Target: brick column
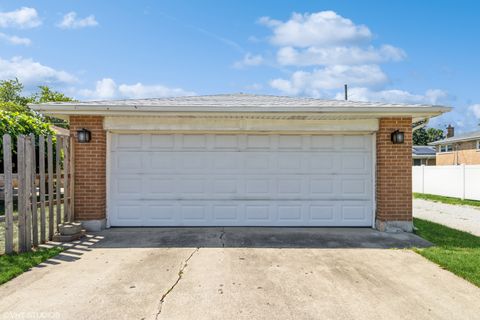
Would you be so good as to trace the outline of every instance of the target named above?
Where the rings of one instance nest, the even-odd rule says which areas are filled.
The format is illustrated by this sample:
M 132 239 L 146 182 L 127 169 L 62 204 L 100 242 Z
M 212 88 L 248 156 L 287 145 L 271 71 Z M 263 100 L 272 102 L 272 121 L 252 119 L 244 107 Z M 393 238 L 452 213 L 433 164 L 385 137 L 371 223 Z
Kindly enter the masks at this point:
M 379 120 L 379 128 L 376 139 L 376 228 L 382 231 L 388 231 L 398 229 L 411 232 L 413 227 L 412 222 L 412 118 L 403 117 L 401 118 L 383 118 Z M 391 141 L 391 133 L 397 130 L 405 132 L 404 144 L 393 144 Z
M 99 230 L 105 227 L 106 215 L 106 133 L 103 127 L 103 117 L 99 116 L 70 116 L 70 134 L 75 137 L 74 142 L 75 177 L 74 198 L 74 213 L 75 219 L 81 221 L 86 229 L 93 230 Z M 88 143 L 78 143 L 76 139 L 77 131 L 83 127 L 91 132 L 91 141 Z

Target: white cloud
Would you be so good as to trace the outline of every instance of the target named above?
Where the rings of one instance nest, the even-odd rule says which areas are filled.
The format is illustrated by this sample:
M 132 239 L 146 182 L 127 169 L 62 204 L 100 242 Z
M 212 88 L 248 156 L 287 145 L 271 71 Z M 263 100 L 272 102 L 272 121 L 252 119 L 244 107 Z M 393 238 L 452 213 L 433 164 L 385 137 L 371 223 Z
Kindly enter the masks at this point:
M 404 90 L 393 89 L 389 90 L 380 90 L 376 91 L 363 87 L 353 87 L 348 89 L 348 94 L 349 100 L 356 101 L 384 102 L 393 103 L 430 104 L 437 104 L 448 99 L 448 93 L 439 89 L 431 89 L 422 94 L 414 94 Z M 336 94 L 335 99 L 344 99 L 344 92 L 340 92 Z
M 85 89 L 79 90 L 78 93 L 82 96 L 89 98 L 100 99 L 107 99 L 116 97 L 117 93 L 117 86 L 113 79 L 109 78 L 105 78 L 96 82 L 95 90 Z
M 269 83 L 272 87 L 281 91 L 286 94 L 295 95 L 307 95 L 317 97 L 322 97 L 330 90 L 341 88 L 346 83 L 353 86 L 364 86 L 373 87 L 382 85 L 388 82 L 388 78 L 377 65 L 362 65 L 356 66 L 338 65 L 335 65 L 313 70 L 312 72 L 302 71 L 297 71 L 293 73 L 289 79 L 274 79 Z
M 78 94 L 89 99 L 103 99 L 126 98 L 155 98 L 175 96 L 180 96 L 193 95 L 193 92 L 186 91 L 180 88 L 172 88 L 161 85 L 145 85 L 141 83 L 131 84 L 123 84 L 117 85 L 115 81 L 110 78 L 105 78 L 96 82 L 96 86 L 94 90 L 85 89 L 81 90 L 78 90 Z
M 398 61 L 403 60 L 406 56 L 405 52 L 401 49 L 388 45 L 383 45 L 378 49 L 371 46 L 365 49 L 356 46 L 352 47 L 343 46 L 329 47 L 309 47 L 305 49 L 297 49 L 290 46 L 280 48 L 277 53 L 277 60 L 279 64 L 284 65 L 302 66 L 317 65 L 345 65 L 364 64 L 379 63 L 389 61 Z
M 480 119 L 480 104 L 475 104 L 470 106 L 469 105 L 469 110 L 474 114 L 477 119 Z
M 6 12 L 0 12 L 0 27 L 6 28 L 8 27 L 23 28 L 21 29 L 28 28 L 33 28 L 38 26 L 42 23 L 35 8 L 23 7 L 14 11 Z
M 96 20 L 94 15 L 90 15 L 82 19 L 78 18 L 77 17 L 77 13 L 72 11 L 64 15 L 62 21 L 57 24 L 58 27 L 64 29 L 76 29 L 88 27 L 93 27 L 98 25 L 98 22 Z
M 31 44 L 31 40 L 30 39 L 16 36 L 15 35 L 11 36 L 4 33 L 0 33 L 0 39 L 1 39 L 11 44 L 18 45 L 25 45 L 27 46 Z
M 160 97 L 179 96 L 194 95 L 193 92 L 186 91 L 180 88 L 172 88 L 161 85 L 145 85 L 141 83 L 137 83 L 132 85 L 123 84 L 119 86 L 119 92 L 122 96 L 132 98 L 149 98 Z
M 64 71 L 55 69 L 44 65 L 29 58 L 18 57 L 14 57 L 9 60 L 0 58 L 0 79 L 11 79 L 17 77 L 26 86 L 31 86 L 45 84 L 62 84 L 73 83 L 77 81 L 76 77 Z
M 260 18 L 259 23 L 269 28 L 272 32 L 268 39 L 276 51 L 276 64 L 265 60 L 261 63 L 268 65 L 298 67 L 290 71 L 282 69 L 284 71 L 291 72 L 290 76 L 274 79 L 269 82 L 271 87 L 287 94 L 294 95 L 308 95 L 318 97 L 332 97 L 345 83 L 350 86 L 378 90 L 385 86 L 389 81 L 388 77 L 381 68 L 381 64 L 389 62 L 397 62 L 406 59 L 406 54 L 403 49 L 387 44 L 376 46 L 372 45 L 373 35 L 367 26 L 359 24 L 332 11 L 323 11 L 314 13 L 293 13 L 291 17 L 285 21 L 277 20 L 267 17 Z
M 356 25 L 350 20 L 343 17 L 332 11 L 323 11 L 311 14 L 307 13 L 304 14 L 293 13 L 290 19 L 285 22 L 265 17 L 259 18 L 260 23 L 272 29 L 273 33 L 271 40 L 273 44 L 281 46 L 310 47 L 308 46 L 326 46 L 348 44 L 366 41 L 372 39 L 372 34 L 366 26 L 362 25 Z
M 233 65 L 234 68 L 243 68 L 249 66 L 257 66 L 263 63 L 264 59 L 262 55 L 254 55 L 250 53 L 247 53 L 242 60 L 238 61 L 236 61 Z

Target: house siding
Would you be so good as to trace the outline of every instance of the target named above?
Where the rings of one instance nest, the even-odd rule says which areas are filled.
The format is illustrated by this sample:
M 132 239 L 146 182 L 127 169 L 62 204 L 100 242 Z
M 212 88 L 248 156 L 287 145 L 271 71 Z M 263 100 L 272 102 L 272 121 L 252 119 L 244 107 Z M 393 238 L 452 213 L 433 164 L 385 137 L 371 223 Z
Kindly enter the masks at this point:
M 456 143 L 452 144 L 455 151 L 445 153 L 441 153 L 437 152 L 436 157 L 437 161 L 437 165 L 458 165 L 462 164 L 471 165 L 476 165 L 480 164 L 480 150 L 477 150 L 476 140 L 472 141 L 468 141 Z
M 412 120 L 409 116 L 400 118 L 382 118 L 379 122 L 379 128 L 376 138 L 376 159 L 377 163 L 376 168 L 376 225 L 378 229 L 385 231 L 391 228 L 399 228 L 407 231 L 411 231 L 412 225 L 412 127 Z M 391 133 L 396 130 L 404 131 L 404 144 L 393 144 L 391 141 Z
M 70 135 L 76 137 L 77 130 L 84 128 L 91 131 L 91 141 L 88 143 L 79 143 L 74 138 L 74 166 L 75 170 L 74 205 L 74 215 L 76 220 L 104 220 L 106 217 L 106 133 L 103 127 L 103 117 L 99 116 L 70 116 Z

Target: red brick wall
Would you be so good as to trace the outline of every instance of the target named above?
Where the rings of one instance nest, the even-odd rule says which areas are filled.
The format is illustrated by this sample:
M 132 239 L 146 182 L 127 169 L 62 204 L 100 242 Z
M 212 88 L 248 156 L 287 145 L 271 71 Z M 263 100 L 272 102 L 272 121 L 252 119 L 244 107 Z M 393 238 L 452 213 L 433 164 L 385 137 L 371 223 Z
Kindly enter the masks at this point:
M 381 222 L 390 221 L 412 221 L 412 161 L 412 118 L 383 118 L 379 120 L 379 129 L 377 133 L 376 142 L 377 148 L 376 155 L 377 159 L 376 178 L 376 197 L 377 201 L 376 214 L 376 219 Z M 391 133 L 397 129 L 405 133 L 405 142 L 402 144 L 393 144 L 391 141 Z
M 91 220 L 104 219 L 106 216 L 106 133 L 103 129 L 103 117 L 99 116 L 70 116 L 70 132 L 75 138 L 78 129 L 84 128 L 90 130 L 92 134 L 90 143 L 78 143 L 74 138 L 75 176 L 74 201 L 74 211 L 75 219 L 80 220 Z

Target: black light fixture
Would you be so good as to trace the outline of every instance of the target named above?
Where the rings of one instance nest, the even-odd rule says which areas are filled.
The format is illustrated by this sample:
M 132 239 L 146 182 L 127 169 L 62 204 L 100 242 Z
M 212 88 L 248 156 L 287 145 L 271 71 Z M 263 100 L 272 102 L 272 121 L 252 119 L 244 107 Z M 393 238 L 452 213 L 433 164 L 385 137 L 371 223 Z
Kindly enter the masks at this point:
M 84 128 L 77 130 L 77 141 L 80 143 L 86 143 L 90 142 L 91 138 L 91 132 L 88 130 Z
M 395 130 L 395 131 L 391 133 L 391 140 L 393 144 L 403 144 L 404 142 L 404 132 L 398 131 L 400 130 Z

